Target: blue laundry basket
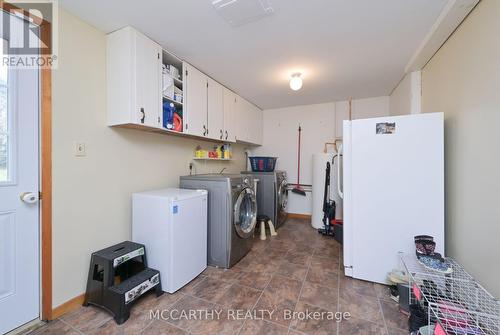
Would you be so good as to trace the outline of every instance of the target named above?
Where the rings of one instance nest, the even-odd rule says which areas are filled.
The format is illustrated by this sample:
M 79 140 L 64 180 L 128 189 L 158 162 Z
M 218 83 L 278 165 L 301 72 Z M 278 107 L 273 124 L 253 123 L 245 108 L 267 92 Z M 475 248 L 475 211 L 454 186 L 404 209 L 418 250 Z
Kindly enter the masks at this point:
M 251 165 L 252 171 L 255 172 L 273 172 L 275 168 L 276 160 L 277 162 L 277 157 L 261 157 L 255 156 L 253 157 L 249 157 Z

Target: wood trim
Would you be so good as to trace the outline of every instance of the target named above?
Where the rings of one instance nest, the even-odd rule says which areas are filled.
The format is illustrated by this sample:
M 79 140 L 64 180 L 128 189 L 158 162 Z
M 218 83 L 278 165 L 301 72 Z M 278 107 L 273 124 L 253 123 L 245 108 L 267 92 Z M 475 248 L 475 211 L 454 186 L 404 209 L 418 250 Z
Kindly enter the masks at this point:
M 311 218 L 312 216 L 308 214 L 292 213 L 288 213 L 287 216 L 287 218 L 296 219 L 307 220 L 311 220 Z
M 41 317 L 45 320 L 53 320 L 52 311 L 52 92 L 51 88 L 52 78 L 50 69 L 42 69 L 41 72 L 41 165 L 41 189 L 42 193 L 41 210 L 41 247 L 42 265 L 41 269 L 42 285 L 42 306 Z
M 51 312 L 53 319 L 59 318 L 61 316 L 65 314 L 73 311 L 77 309 L 82 306 L 83 302 L 84 302 L 85 294 L 81 294 L 81 295 L 75 297 L 58 306 L 51 311 Z
M 40 105 L 41 123 L 41 190 L 42 194 L 41 209 L 41 247 L 42 267 L 41 265 L 42 299 L 41 318 L 44 320 L 52 320 L 52 236 L 52 68 L 43 68 L 40 70 L 41 82 L 41 101 Z M 49 47 L 52 47 L 51 43 L 52 27 L 50 23 L 44 20 L 40 27 L 41 31 L 41 39 L 44 41 L 50 41 Z M 43 57 L 49 58 L 48 55 Z
M 41 318 L 49 321 L 53 319 L 52 302 L 52 201 L 52 69 L 49 67 L 45 67 L 40 70 L 41 82 L 41 101 L 40 105 L 41 123 L 41 190 L 42 194 L 41 209 L 41 256 L 42 260 L 41 269 L 42 295 Z M 52 25 L 48 22 L 44 20 L 40 26 L 41 32 L 41 39 L 52 49 Z M 51 56 L 43 56 L 48 59 Z
M 41 188 L 41 216 L 40 214 L 41 236 L 41 319 L 46 320 L 53 320 L 52 301 L 52 69 L 49 67 L 40 69 L 40 70 L 40 138 L 41 160 L 40 164 Z M 11 3 L 0 0 L 0 9 L 7 12 L 16 11 L 23 14 L 27 20 L 29 18 L 40 24 L 40 37 L 51 53 L 52 49 L 52 28 L 51 23 Z M 46 64 L 52 64 L 49 60 L 50 56 L 43 55 L 46 59 Z

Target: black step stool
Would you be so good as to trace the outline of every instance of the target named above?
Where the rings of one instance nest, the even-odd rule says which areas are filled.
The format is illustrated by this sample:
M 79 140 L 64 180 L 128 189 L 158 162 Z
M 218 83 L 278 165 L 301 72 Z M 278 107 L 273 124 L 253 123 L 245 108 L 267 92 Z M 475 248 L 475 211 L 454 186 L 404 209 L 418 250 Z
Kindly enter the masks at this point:
M 116 245 L 103 249 L 92 254 L 91 259 L 86 292 L 83 306 L 87 306 L 90 304 L 100 307 L 112 313 L 117 324 L 122 324 L 129 318 L 131 305 L 142 295 L 146 292 L 154 288 L 157 297 L 164 293 L 161 289 L 160 272 L 147 267 L 146 250 L 144 245 L 128 241 Z

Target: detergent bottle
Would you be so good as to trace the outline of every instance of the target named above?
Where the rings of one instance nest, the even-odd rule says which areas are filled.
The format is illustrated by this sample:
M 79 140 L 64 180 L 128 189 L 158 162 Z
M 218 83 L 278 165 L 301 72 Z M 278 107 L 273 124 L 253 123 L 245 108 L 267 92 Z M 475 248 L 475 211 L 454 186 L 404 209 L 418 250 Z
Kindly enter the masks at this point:
M 176 111 L 176 109 L 173 103 L 167 101 L 163 103 L 163 126 L 164 128 L 172 130 L 174 126 L 174 114 Z

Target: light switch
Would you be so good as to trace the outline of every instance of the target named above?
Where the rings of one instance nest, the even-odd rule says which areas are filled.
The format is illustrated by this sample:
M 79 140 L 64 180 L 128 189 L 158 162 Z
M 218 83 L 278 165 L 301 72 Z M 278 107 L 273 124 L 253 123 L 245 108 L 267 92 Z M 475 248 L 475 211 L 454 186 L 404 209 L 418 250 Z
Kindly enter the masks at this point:
M 78 157 L 82 157 L 86 156 L 86 152 L 85 143 L 81 142 L 76 142 L 75 145 L 75 156 Z

